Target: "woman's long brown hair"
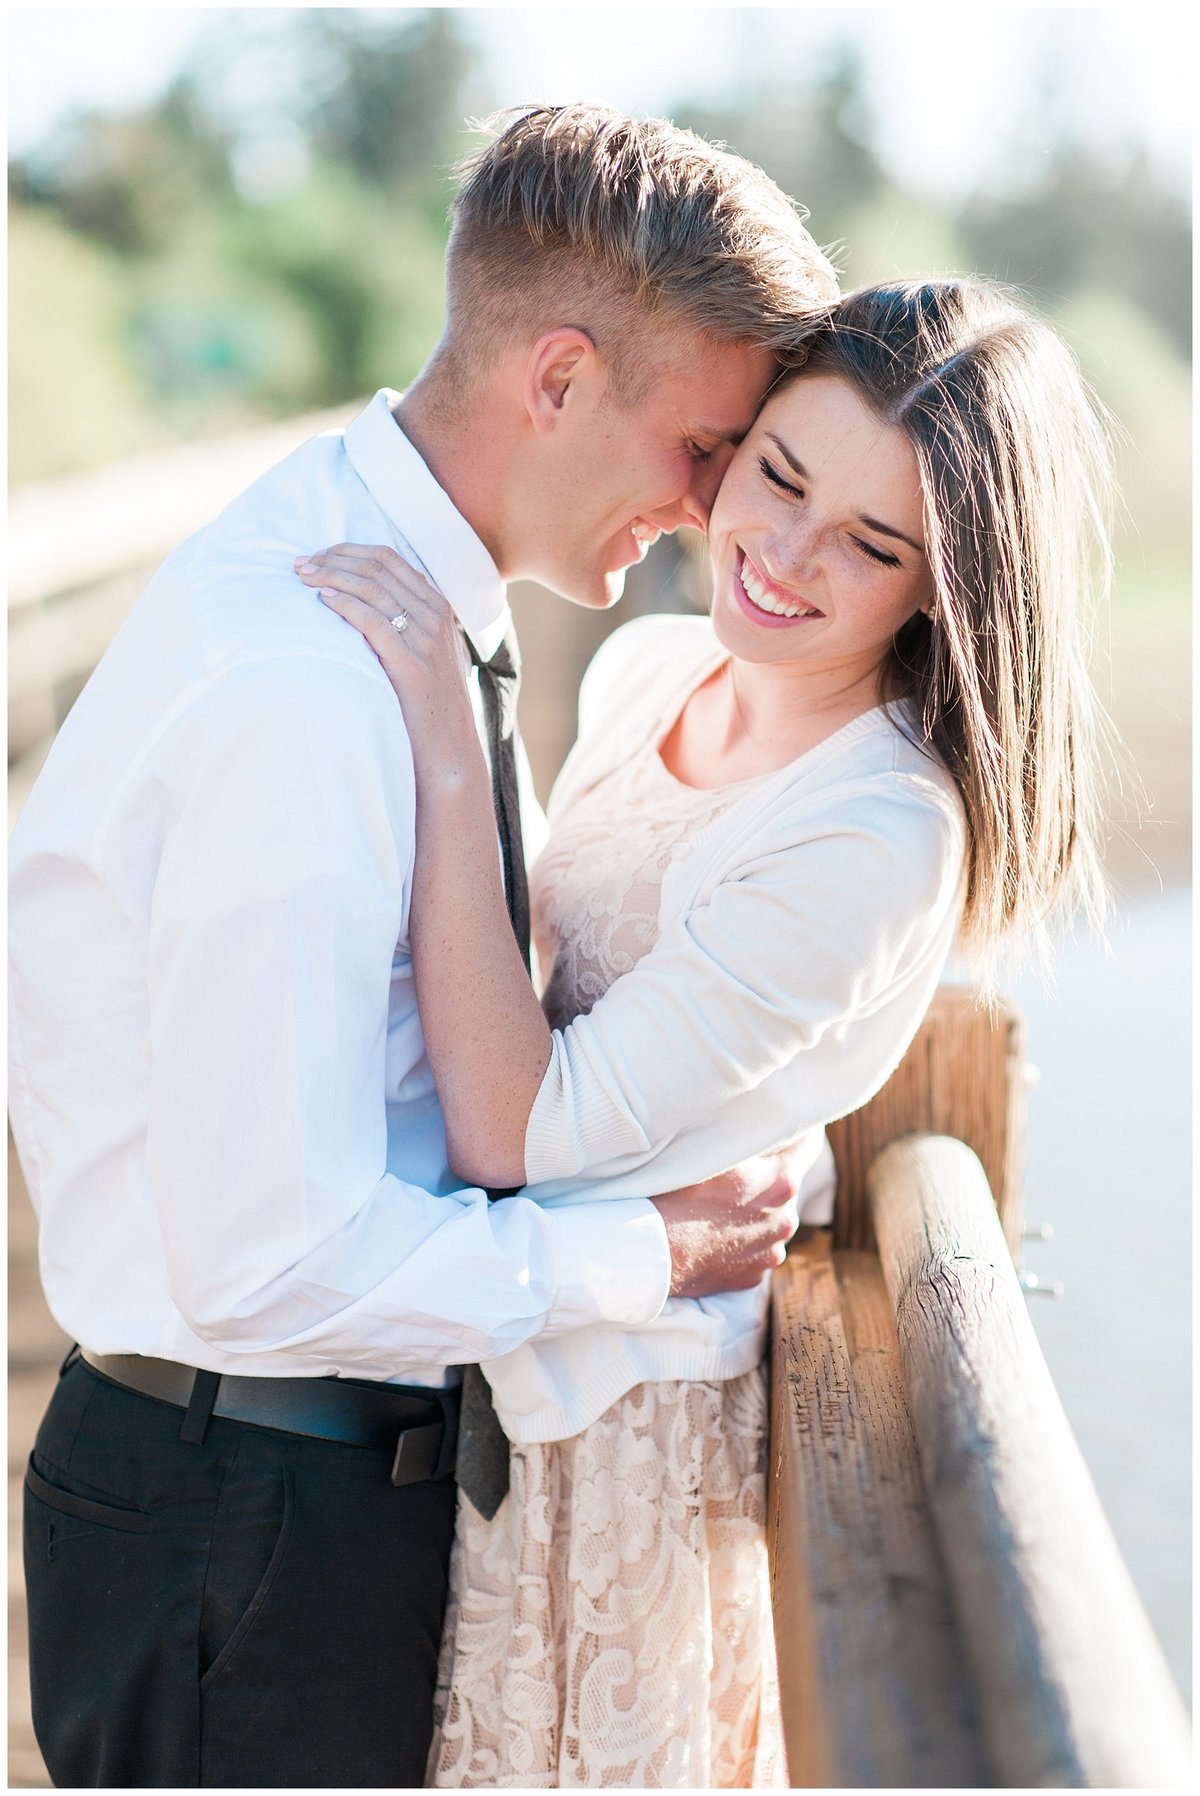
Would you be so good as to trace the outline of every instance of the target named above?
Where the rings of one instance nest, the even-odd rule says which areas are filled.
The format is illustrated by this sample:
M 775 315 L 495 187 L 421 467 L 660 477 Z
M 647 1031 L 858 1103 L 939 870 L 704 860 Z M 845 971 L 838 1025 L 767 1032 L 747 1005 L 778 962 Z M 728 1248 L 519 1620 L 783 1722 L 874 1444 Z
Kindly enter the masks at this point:
M 963 796 L 969 839 L 963 945 L 989 982 L 998 950 L 1030 940 L 1046 955 L 1046 924 L 1081 914 L 1099 931 L 1109 908 L 1099 849 L 1102 814 L 1102 749 L 1116 741 L 1095 695 L 1088 668 L 1088 632 L 1094 602 L 1107 588 L 1111 562 L 1107 530 L 1112 484 L 1111 434 L 1068 349 L 1054 331 L 998 287 L 972 278 L 877 286 L 847 297 L 811 341 L 800 378 L 818 372 L 842 375 L 881 418 L 903 430 L 915 449 L 924 493 L 926 549 L 936 594 L 932 617 L 916 616 L 896 638 L 886 689 L 906 693 L 919 709 L 924 735 L 950 769 Z

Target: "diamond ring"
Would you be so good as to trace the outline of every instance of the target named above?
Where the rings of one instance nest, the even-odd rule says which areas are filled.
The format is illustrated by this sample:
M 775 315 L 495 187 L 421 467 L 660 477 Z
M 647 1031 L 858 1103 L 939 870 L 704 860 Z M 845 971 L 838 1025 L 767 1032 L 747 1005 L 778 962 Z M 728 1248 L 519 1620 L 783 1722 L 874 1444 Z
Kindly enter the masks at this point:
M 399 635 L 409 627 L 410 617 L 408 610 L 403 609 L 389 619 L 390 625 Z

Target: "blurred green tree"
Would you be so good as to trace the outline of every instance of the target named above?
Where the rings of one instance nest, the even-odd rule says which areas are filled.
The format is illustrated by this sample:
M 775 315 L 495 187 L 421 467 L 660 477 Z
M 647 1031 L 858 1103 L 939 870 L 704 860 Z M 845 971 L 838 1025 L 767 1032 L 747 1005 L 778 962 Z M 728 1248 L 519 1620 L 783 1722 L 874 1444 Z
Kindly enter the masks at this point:
M 1039 21 L 1030 79 L 983 188 L 966 198 L 958 222 L 971 266 L 1042 295 L 1058 310 L 1067 296 L 1085 289 L 1124 298 L 1163 327 L 1183 356 L 1191 350 L 1191 231 L 1186 197 L 1167 189 L 1156 175 L 1142 145 L 1098 135 L 1077 76 L 1078 37 L 1067 15 L 1045 11 Z
M 230 426 L 246 415 L 338 403 L 386 381 L 403 385 L 437 336 L 442 315 L 441 256 L 446 230 L 450 166 L 464 142 L 462 89 L 473 63 L 452 11 L 251 10 L 213 21 L 183 73 L 155 105 L 125 116 L 84 113 L 34 153 L 9 165 L 13 218 L 39 220 L 42 229 L 15 232 L 14 258 L 27 253 L 49 266 L 85 266 L 105 306 L 65 327 L 107 372 L 109 408 L 90 433 L 60 432 L 62 466 L 111 453 L 177 433 Z M 52 444 L 33 447 L 33 436 L 52 429 L 55 360 L 75 366 L 81 354 L 38 340 L 23 357 L 16 393 L 14 476 L 52 471 Z M 46 285 L 14 268 L 13 336 L 32 340 L 38 321 L 31 297 Z
M 445 215 L 445 177 L 463 136 L 460 97 L 475 60 L 451 9 L 438 9 L 359 16 L 340 9 L 314 9 L 301 15 L 299 29 L 303 58 L 313 78 L 312 98 L 304 108 L 304 123 L 316 154 L 348 166 L 365 184 L 427 200 L 437 195 L 441 215 Z
M 962 211 L 958 222 L 972 267 L 1060 301 L 1083 286 L 1123 295 L 1163 326 L 1185 356 L 1191 349 L 1191 230 L 1183 198 L 1164 191 L 1144 155 L 1135 153 L 1123 169 L 1107 170 L 1087 148 L 1065 139 L 1056 144 L 1037 184 L 1009 194 L 974 196 Z
M 140 113 L 115 116 L 87 111 L 61 128 L 41 150 L 10 167 L 10 191 L 29 204 L 51 210 L 71 229 L 128 257 L 145 257 L 161 250 L 175 238 L 192 208 L 230 200 L 233 191 L 227 149 L 206 117 L 191 76 L 175 79 L 156 106 Z
M 740 91 L 722 108 L 686 101 L 673 112 L 678 122 L 711 139 L 722 140 L 760 166 L 807 211 L 810 231 L 823 245 L 836 247 L 849 240 L 851 222 L 892 187 L 874 144 L 874 127 L 861 54 L 852 44 L 839 47 L 824 65 L 814 67 L 779 66 L 778 56 L 761 55 L 748 65 L 749 91 Z

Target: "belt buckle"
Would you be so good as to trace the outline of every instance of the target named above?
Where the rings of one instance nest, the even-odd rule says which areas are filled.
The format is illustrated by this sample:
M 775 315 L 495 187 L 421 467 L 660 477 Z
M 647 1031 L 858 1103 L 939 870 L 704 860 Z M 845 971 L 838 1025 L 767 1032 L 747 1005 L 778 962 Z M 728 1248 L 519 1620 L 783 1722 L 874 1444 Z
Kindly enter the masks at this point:
M 444 1452 L 445 1436 L 444 1424 L 437 1420 L 409 1425 L 400 1431 L 394 1455 L 391 1476 L 393 1486 L 400 1487 L 436 1478 Z M 430 1440 L 435 1431 L 438 1437 L 436 1451 Z
M 415 1424 L 400 1431 L 396 1446 L 391 1473 L 391 1484 L 398 1487 L 417 1481 L 439 1481 L 453 1473 L 456 1461 L 458 1426 L 458 1389 L 443 1391 L 431 1389 L 428 1396 L 441 1409 L 441 1421 Z M 440 1426 L 441 1435 L 433 1468 L 407 1465 L 406 1458 L 411 1462 L 412 1448 L 421 1451 L 417 1443 L 427 1438 L 431 1429 Z
M 450 1478 L 458 1452 L 458 1407 L 456 1390 L 444 1393 L 432 1389 L 429 1396 L 443 1414 L 439 1421 L 415 1422 L 408 1428 L 401 1428 L 392 1460 L 392 1483 L 398 1487 L 407 1483 L 437 1482 L 438 1478 Z M 429 1437 L 434 1430 L 438 1431 L 437 1453 L 433 1454 Z
M 418 1431 L 414 1428 L 401 1429 L 397 1440 L 390 1477 L 394 1487 L 400 1487 L 414 1481 L 406 1475 L 406 1469 L 404 1463 L 406 1445 L 410 1444 L 414 1435 Z

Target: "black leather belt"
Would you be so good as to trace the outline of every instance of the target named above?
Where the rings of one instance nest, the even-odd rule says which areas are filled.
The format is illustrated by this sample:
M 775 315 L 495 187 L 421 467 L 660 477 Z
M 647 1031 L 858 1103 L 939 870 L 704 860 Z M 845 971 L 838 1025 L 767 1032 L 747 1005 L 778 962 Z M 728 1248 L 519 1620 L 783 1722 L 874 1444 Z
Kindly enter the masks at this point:
M 402 1485 L 448 1476 L 454 1469 L 460 1391 L 370 1383 L 326 1377 L 260 1378 L 229 1374 L 217 1376 L 210 1414 L 224 1419 L 341 1444 L 393 1451 L 392 1483 Z M 198 1370 L 177 1362 L 137 1355 L 100 1355 L 80 1347 L 79 1356 L 98 1373 L 113 1382 L 187 1411 L 192 1402 Z

